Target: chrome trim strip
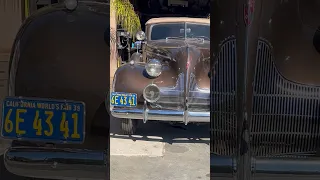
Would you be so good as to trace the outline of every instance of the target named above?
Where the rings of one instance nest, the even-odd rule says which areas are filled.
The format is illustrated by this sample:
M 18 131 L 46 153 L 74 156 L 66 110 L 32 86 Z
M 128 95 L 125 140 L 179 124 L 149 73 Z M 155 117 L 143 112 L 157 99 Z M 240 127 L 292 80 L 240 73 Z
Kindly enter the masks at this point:
M 143 122 L 146 123 L 148 119 L 148 114 L 149 110 L 147 104 L 146 100 L 145 102 L 144 100 L 143 113 Z
M 252 164 L 251 169 L 252 175 L 253 173 L 255 178 L 259 176 L 264 177 L 267 175 L 271 176 L 274 175 L 285 177 L 287 174 L 289 178 L 298 175 L 302 175 L 305 177 L 309 177 L 316 176 L 319 180 L 320 170 L 320 163 L 317 157 L 307 156 L 302 156 L 298 155 L 294 155 L 286 157 L 260 157 L 251 159 Z M 238 159 L 234 156 L 223 156 L 215 154 L 210 154 L 210 167 L 211 177 L 232 177 L 236 174 L 239 169 L 238 164 Z
M 188 114 L 188 121 L 184 121 L 185 113 L 185 111 L 171 110 L 152 110 L 148 109 L 147 116 L 148 120 L 170 121 L 184 122 L 188 122 L 186 124 L 189 122 L 210 122 L 210 112 L 200 112 L 188 111 L 187 116 Z M 145 113 L 143 109 L 126 109 L 114 107 L 110 110 L 113 117 L 119 118 L 138 119 L 143 120 L 144 118 L 144 113 Z
M 7 170 L 12 173 L 20 176 L 38 178 L 55 179 L 68 180 L 72 179 L 83 180 L 105 180 L 107 177 L 107 153 L 102 151 L 95 151 L 75 149 L 62 149 L 58 148 L 36 147 L 12 147 L 8 148 L 4 154 L 4 163 Z

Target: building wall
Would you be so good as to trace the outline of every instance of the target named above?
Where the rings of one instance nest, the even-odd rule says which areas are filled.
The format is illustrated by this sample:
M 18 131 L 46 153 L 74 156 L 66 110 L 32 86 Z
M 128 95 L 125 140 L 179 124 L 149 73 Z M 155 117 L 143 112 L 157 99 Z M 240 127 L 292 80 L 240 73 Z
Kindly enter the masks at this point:
M 12 45 L 14 41 L 17 31 L 18 31 L 22 21 L 23 13 L 22 15 L 23 9 L 22 11 L 23 7 L 22 0 L 0 0 L 0 56 L 0 102 L 7 94 L 7 88 L 8 68 L 8 64 Z
M 21 24 L 22 18 L 22 7 L 21 0 L 0 0 L 0 49 L 0 53 L 2 54 L 6 54 L 10 53 L 12 44 L 16 35 L 17 32 Z
M 0 56 L 0 102 L 2 101 L 7 94 L 8 71 L 8 65 L 10 56 L 11 48 L 17 32 L 21 24 L 23 16 L 23 9 L 24 5 L 21 3 L 25 0 L 0 0 Z M 7 141 L 0 140 L 0 149 L 7 146 Z M 2 107 L 2 103 L 0 103 L 0 112 L 1 114 Z M 1 118 L 0 121 L 1 123 Z

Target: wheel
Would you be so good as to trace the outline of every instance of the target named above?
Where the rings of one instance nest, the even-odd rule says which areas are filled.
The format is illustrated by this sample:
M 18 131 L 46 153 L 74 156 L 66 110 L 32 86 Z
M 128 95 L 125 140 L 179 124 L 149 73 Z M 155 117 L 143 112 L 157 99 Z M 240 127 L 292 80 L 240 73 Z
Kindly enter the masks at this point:
M 128 135 L 132 135 L 136 132 L 138 124 L 138 121 L 134 119 L 121 119 L 121 129 L 123 134 Z

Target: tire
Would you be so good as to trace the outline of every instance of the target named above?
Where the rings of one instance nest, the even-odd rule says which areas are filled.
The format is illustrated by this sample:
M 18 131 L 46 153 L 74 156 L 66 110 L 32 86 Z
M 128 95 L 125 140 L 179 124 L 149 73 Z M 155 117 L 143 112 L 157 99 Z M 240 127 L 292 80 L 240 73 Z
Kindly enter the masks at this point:
M 121 130 L 124 135 L 132 135 L 136 132 L 138 125 L 138 121 L 134 119 L 121 119 Z

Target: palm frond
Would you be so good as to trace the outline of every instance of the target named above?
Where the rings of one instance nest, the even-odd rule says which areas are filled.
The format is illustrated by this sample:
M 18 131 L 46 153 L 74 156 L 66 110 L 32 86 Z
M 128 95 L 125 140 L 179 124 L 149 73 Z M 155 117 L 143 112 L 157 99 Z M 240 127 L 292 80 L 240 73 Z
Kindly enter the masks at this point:
M 111 8 L 113 8 L 114 9 L 116 13 L 117 23 L 119 25 L 127 31 L 129 32 L 133 39 L 134 37 L 135 39 L 135 34 L 142 29 L 141 28 L 140 20 L 134 9 L 133 5 L 131 4 L 129 0 L 112 0 L 111 3 Z

